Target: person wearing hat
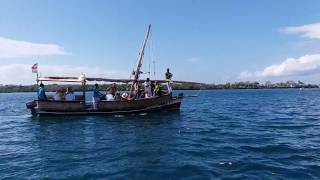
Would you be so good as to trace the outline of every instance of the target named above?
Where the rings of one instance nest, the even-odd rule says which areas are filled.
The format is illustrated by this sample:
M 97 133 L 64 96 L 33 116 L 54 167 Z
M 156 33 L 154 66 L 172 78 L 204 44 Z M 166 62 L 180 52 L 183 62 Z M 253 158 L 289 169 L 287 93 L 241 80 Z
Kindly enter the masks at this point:
M 44 84 L 42 82 L 39 86 L 38 91 L 38 100 L 43 100 L 43 101 L 47 100 L 47 98 L 45 92 Z

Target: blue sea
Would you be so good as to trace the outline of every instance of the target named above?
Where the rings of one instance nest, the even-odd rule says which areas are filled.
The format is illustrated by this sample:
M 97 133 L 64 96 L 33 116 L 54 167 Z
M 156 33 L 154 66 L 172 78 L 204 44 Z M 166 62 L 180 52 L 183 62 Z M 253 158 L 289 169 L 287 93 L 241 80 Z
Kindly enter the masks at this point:
M 0 177 L 12 179 L 112 179 L 320 179 L 320 89 L 268 89 L 264 90 L 222 90 L 200 91 L 182 91 L 190 95 L 199 94 L 197 98 L 185 98 L 180 111 L 120 116 L 121 115 L 58 117 L 48 117 L 32 118 L 24 103 L 35 98 L 35 93 L 16 93 L 0 94 Z

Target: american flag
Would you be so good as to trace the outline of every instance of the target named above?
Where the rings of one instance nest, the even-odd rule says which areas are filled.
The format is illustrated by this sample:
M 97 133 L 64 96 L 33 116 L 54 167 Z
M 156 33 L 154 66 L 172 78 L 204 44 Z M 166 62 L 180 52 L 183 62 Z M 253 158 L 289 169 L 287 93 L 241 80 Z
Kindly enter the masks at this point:
M 38 63 L 37 63 L 33 65 L 32 68 L 32 73 L 38 73 Z

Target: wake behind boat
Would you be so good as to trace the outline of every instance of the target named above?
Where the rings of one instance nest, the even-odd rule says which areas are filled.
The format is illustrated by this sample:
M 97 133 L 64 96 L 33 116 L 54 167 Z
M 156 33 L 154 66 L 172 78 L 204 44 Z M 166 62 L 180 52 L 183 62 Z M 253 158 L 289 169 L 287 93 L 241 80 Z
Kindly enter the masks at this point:
M 183 98 L 183 94 L 176 95 L 172 95 L 172 84 L 177 83 L 192 83 L 194 82 L 178 81 L 171 80 L 172 75 L 167 68 L 166 79 L 164 80 L 152 80 L 156 83 L 154 89 L 159 91 L 151 91 L 151 87 L 153 84 L 149 78 L 144 82 L 140 78 L 143 59 L 147 42 L 148 41 L 151 28 L 149 24 L 138 58 L 137 65 L 133 73 L 133 78 L 127 79 L 96 78 L 92 77 L 86 77 L 84 73 L 79 77 L 38 77 L 37 64 L 32 67 L 33 72 L 37 72 L 37 84 L 40 84 L 38 95 L 38 99 L 27 103 L 26 105 L 31 111 L 33 115 L 87 115 L 110 114 L 140 113 L 147 112 L 169 110 L 179 110 Z M 69 97 L 61 98 L 55 99 L 57 98 L 45 94 L 43 82 L 68 83 L 80 83 L 82 86 L 82 95 L 72 95 Z M 93 102 L 86 102 L 86 96 L 87 84 L 91 82 L 125 83 L 131 85 L 127 92 L 122 92 L 122 95 L 115 93 L 115 85 L 107 91 L 106 95 L 102 95 L 99 91 L 97 83 L 93 96 Z M 144 83 L 145 91 L 141 91 L 141 83 Z M 168 88 L 165 90 L 161 90 L 161 84 Z M 72 94 L 71 90 L 69 90 L 71 95 Z

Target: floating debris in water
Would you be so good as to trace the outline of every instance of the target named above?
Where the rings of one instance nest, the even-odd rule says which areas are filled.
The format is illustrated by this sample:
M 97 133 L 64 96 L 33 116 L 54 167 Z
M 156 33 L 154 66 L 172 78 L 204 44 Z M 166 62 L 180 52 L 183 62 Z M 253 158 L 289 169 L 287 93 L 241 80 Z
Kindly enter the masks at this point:
M 227 162 L 226 161 L 222 161 L 218 163 L 221 165 L 228 164 L 228 165 L 232 165 L 233 163 L 231 161 Z
M 123 115 L 114 115 L 114 117 L 126 117 Z
M 144 116 L 148 114 L 149 113 L 141 113 L 138 115 L 140 115 Z

